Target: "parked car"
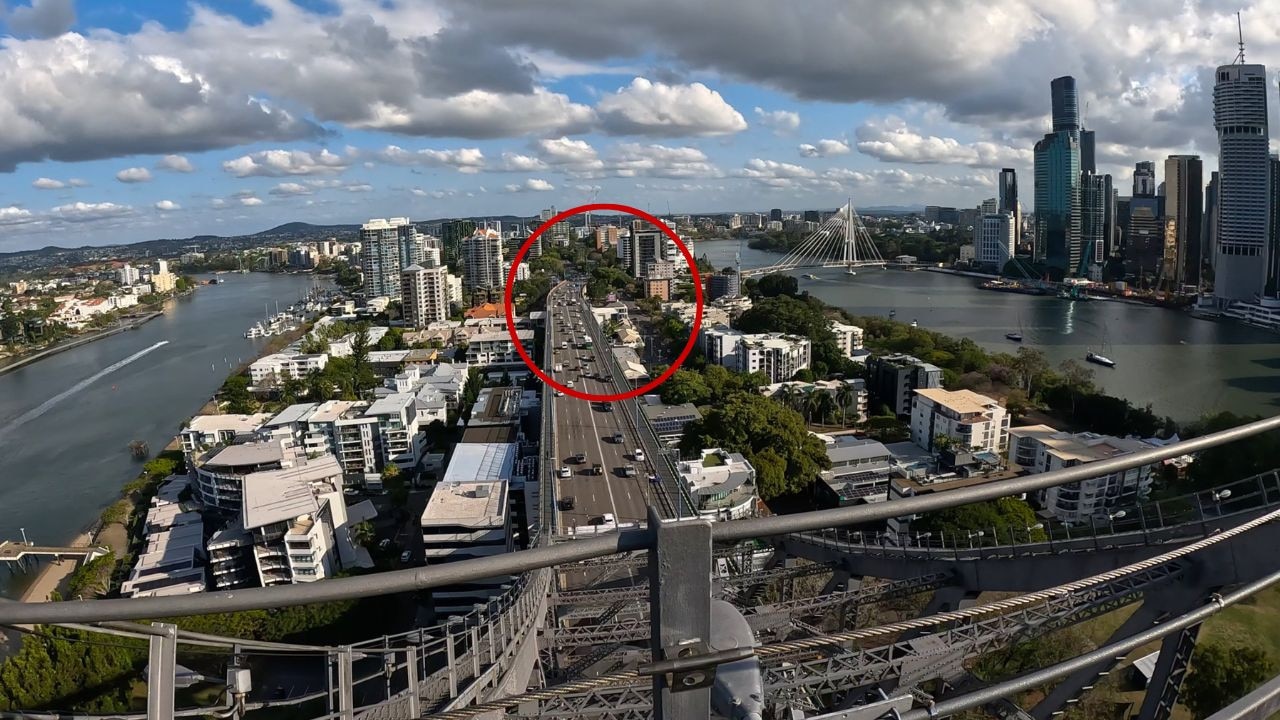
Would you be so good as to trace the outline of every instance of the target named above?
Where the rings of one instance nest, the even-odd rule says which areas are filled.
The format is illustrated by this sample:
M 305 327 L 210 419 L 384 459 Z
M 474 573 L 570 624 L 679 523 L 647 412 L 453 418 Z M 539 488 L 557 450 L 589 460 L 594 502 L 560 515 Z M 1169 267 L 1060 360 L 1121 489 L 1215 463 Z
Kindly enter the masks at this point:
M 412 559 L 412 550 L 406 550 L 401 553 L 400 558 L 400 562 L 403 564 L 408 564 Z
M 383 551 L 387 550 L 390 546 L 392 541 L 389 538 L 385 538 L 378 543 L 378 548 Z

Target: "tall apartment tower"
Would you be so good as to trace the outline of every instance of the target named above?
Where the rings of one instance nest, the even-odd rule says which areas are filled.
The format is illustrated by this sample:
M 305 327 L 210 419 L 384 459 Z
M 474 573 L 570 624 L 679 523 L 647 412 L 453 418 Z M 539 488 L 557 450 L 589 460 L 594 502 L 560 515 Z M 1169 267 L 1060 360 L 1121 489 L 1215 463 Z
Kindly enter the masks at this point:
M 1078 107 L 1074 77 L 1066 76 L 1054 79 L 1051 83 L 1053 130 L 1035 145 L 1035 207 L 1037 256 L 1043 259 L 1053 275 L 1059 278 L 1075 274 L 1079 269 L 1083 253 L 1081 244 L 1080 171 L 1080 147 Z
M 449 288 L 447 268 L 443 266 L 428 268 L 413 264 L 403 270 L 401 280 L 404 316 L 407 323 L 414 328 L 423 329 L 435 322 L 442 322 L 449 319 Z
M 1166 237 L 1163 264 L 1164 285 L 1175 291 L 1186 285 L 1198 285 L 1201 271 L 1201 241 L 1203 217 L 1203 165 L 1198 155 L 1170 155 L 1165 162 L 1165 209 L 1166 227 L 1171 233 L 1171 237 Z
M 1263 292 L 1266 283 L 1269 210 L 1269 140 L 1267 106 L 1267 84 L 1265 68 L 1262 64 L 1243 64 L 1243 48 L 1238 63 L 1221 66 L 1216 69 L 1214 93 L 1214 120 L 1219 142 L 1219 185 L 1217 203 L 1218 210 L 1214 294 L 1220 303 L 1236 300 L 1249 300 Z
M 999 174 L 998 185 L 998 212 L 1011 214 L 1014 219 L 1015 246 L 1022 241 L 1022 216 L 1019 201 L 1016 170 L 1012 168 L 1002 168 Z
M 1155 197 L 1157 189 L 1155 163 L 1151 161 L 1142 161 L 1135 164 L 1132 193 L 1132 197 Z
M 632 224 L 630 238 L 631 249 L 629 259 L 632 276 L 637 278 L 642 277 L 650 263 L 655 263 L 665 259 L 666 237 L 659 229 L 646 221 L 636 219 Z
M 1091 266 L 1104 264 L 1110 251 L 1111 236 L 1114 232 L 1115 212 L 1113 198 L 1112 179 L 1109 174 L 1098 175 L 1088 171 L 1082 172 L 1080 184 L 1081 248 L 1080 258 L 1075 269 L 1076 275 L 1087 276 Z
M 504 288 L 506 279 L 503 263 L 503 243 L 500 233 L 491 229 L 479 229 L 463 241 L 462 251 L 464 270 L 464 284 L 471 290 L 484 289 L 491 290 Z
M 403 250 L 402 235 L 412 236 L 413 229 L 407 218 L 372 219 L 361 226 L 361 265 L 363 277 L 363 290 L 366 298 L 383 297 L 401 299 L 400 272 L 402 266 Z
M 1095 144 L 1095 132 L 1091 130 L 1080 130 L 1081 173 L 1096 173 Z

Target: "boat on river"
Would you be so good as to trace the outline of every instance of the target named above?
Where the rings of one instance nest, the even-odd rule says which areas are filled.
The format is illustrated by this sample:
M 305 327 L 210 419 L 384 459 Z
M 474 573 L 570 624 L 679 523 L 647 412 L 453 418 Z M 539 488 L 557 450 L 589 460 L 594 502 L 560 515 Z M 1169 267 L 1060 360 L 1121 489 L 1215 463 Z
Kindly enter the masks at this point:
M 1005 333 L 1005 338 L 1014 342 L 1023 342 L 1023 334 L 1016 332 Z
M 1086 361 L 1111 368 L 1115 367 L 1116 363 L 1112 360 L 1100 354 L 1090 351 L 1086 355 Z

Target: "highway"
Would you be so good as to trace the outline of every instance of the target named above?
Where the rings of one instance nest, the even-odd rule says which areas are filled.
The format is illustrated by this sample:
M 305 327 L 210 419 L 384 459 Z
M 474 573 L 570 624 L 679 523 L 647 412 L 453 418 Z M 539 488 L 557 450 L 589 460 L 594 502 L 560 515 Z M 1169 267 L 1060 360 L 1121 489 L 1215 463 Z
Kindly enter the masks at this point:
M 573 498 L 572 510 L 563 504 L 557 514 L 561 533 L 567 532 L 576 527 L 598 524 L 607 512 L 620 524 L 645 522 L 647 505 L 659 505 L 648 478 L 654 471 L 647 451 L 643 460 L 636 460 L 636 450 L 642 447 L 623 412 L 624 403 L 611 403 L 613 409 L 606 409 L 606 403 L 588 401 L 564 395 L 555 398 L 554 427 L 558 452 L 557 499 Z M 562 384 L 590 394 L 611 394 L 616 392 L 604 355 L 610 349 L 597 345 L 592 349 L 583 349 L 582 344 L 592 340 L 591 323 L 585 303 L 571 282 L 552 291 L 548 298 L 547 341 L 552 344 L 555 366 L 544 369 Z M 633 467 L 636 474 L 627 477 L 623 470 Z M 601 475 L 594 474 L 595 465 L 600 465 Z M 562 468 L 568 468 L 569 476 L 560 475 Z M 621 435 L 622 442 L 615 442 L 616 435 Z

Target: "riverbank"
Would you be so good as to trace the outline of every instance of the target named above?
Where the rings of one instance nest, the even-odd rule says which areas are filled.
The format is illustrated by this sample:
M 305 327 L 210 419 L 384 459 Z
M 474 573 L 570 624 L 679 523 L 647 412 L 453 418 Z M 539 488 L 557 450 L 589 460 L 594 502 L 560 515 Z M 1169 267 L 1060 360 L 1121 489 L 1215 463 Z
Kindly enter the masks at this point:
M 6 364 L 0 366 L 0 375 L 16 370 L 38 361 L 117 334 L 136 329 L 148 322 L 164 314 L 163 310 L 159 310 L 134 318 L 115 327 L 85 336 L 81 336 L 33 353 L 19 356 Z

